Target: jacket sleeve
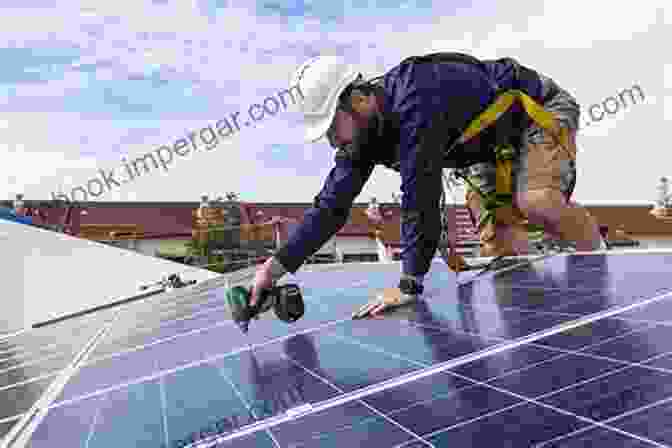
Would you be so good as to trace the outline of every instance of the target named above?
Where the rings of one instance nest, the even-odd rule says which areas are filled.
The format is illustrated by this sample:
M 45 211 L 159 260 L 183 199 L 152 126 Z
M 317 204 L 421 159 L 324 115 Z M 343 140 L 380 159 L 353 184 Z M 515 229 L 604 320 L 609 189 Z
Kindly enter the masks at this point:
M 319 194 L 315 197 L 313 206 L 305 213 L 303 220 L 288 239 L 285 245 L 274 256 L 288 272 L 295 273 L 308 257 L 315 253 L 334 235 L 344 226 L 349 216 L 352 205 L 371 175 L 375 165 L 370 162 L 354 162 L 346 157 L 337 156 L 335 165 L 330 172 Z
M 410 276 L 423 276 L 428 272 L 439 242 L 441 229 L 440 214 L 440 201 L 442 189 L 441 178 L 442 173 L 440 160 L 436 160 L 436 156 L 440 154 L 432 144 L 434 140 L 431 135 L 437 132 L 429 128 L 429 122 L 419 110 L 404 123 L 401 134 L 400 167 L 402 181 L 401 190 L 403 194 L 401 208 L 401 232 L 403 249 L 401 254 L 403 274 Z
M 416 277 L 426 275 L 430 268 L 432 260 L 438 248 L 441 235 L 441 218 L 440 203 L 442 192 L 442 170 L 445 145 L 456 138 L 476 114 L 481 111 L 494 97 L 496 87 L 481 69 L 469 65 L 427 64 L 410 68 L 404 72 L 394 86 L 399 90 L 395 103 L 400 115 L 399 146 L 402 200 L 402 223 L 401 227 L 403 274 Z

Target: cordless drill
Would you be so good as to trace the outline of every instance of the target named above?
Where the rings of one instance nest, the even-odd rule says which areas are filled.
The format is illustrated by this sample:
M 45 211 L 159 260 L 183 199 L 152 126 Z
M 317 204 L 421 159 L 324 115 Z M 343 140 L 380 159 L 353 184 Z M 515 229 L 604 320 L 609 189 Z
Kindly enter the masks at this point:
M 250 305 L 252 290 L 241 286 L 235 286 L 227 291 L 226 298 L 232 313 L 232 317 L 243 333 L 247 333 L 250 321 L 265 312 L 273 308 L 276 316 L 281 320 L 287 323 L 293 323 L 304 315 L 304 304 L 300 290 L 298 286 L 294 284 L 286 284 L 261 290 L 259 300 L 254 305 Z

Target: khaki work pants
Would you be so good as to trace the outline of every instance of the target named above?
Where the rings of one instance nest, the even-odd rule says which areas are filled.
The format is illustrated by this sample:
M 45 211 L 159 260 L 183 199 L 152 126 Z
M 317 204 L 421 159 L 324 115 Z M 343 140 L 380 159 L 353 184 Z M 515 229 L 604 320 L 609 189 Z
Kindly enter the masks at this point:
M 599 250 L 601 241 L 597 223 L 586 209 L 569 201 L 574 180 L 576 151 L 575 132 L 571 134 L 569 148 L 564 148 L 545 132 L 539 129 L 533 138 L 527 139 L 513 166 L 514 201 L 512 207 L 502 207 L 495 212 L 495 220 L 480 226 L 479 233 L 481 245 L 481 256 L 520 255 L 529 253 L 528 224 L 543 226 L 545 232 L 565 241 L 574 242 L 578 251 Z M 469 191 L 466 197 L 467 205 L 478 223 L 480 221 L 482 210 L 482 201 L 477 192 Z M 494 165 L 481 170 L 486 174 L 482 179 L 481 185 L 494 183 Z

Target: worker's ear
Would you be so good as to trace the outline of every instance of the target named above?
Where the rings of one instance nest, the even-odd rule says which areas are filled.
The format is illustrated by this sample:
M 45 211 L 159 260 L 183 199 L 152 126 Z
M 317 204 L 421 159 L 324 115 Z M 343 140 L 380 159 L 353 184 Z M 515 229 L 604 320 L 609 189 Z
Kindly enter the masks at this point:
M 361 115 L 367 116 L 373 112 L 375 105 L 375 99 L 374 95 L 370 95 L 359 89 L 354 89 L 350 96 L 350 105 L 353 111 Z

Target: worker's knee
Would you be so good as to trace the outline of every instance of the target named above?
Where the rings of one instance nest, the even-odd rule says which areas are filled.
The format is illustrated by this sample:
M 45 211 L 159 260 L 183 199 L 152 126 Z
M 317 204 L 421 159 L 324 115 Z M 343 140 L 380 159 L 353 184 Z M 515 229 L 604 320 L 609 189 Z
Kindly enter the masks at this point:
M 576 242 L 578 250 L 593 250 L 599 248 L 601 240 L 596 220 L 585 208 L 573 203 L 568 203 L 560 189 L 540 189 L 526 191 L 519 194 L 517 199 L 519 208 L 528 218 L 530 224 L 541 225 L 547 228 L 549 232 L 559 235 L 563 240 Z
M 531 224 L 542 225 L 549 222 L 557 222 L 560 218 L 562 211 L 567 205 L 565 197 L 560 190 L 555 189 L 545 188 L 546 189 L 528 190 L 517 193 L 516 200 L 518 208 L 523 215 L 528 219 Z
M 529 244 L 527 228 L 523 223 L 518 223 L 511 225 L 498 225 L 488 224 L 481 229 L 480 240 L 481 243 L 480 256 L 486 257 L 501 256 L 513 256 L 527 254 L 529 251 Z

